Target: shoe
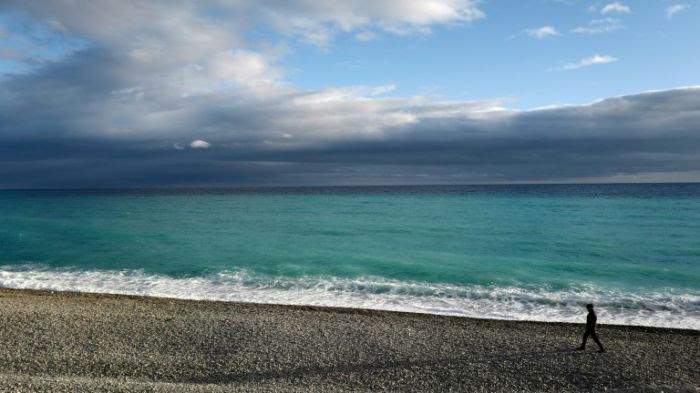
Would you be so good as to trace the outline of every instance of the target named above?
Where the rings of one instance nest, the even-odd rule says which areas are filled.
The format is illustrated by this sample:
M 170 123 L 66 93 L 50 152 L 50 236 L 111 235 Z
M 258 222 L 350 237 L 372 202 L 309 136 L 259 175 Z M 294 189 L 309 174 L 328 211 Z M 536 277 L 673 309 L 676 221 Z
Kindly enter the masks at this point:
M 585 350 L 585 347 L 579 347 L 575 349 L 580 351 L 582 350 Z
M 604 353 L 607 351 L 604 349 L 600 349 L 599 348 L 598 353 Z

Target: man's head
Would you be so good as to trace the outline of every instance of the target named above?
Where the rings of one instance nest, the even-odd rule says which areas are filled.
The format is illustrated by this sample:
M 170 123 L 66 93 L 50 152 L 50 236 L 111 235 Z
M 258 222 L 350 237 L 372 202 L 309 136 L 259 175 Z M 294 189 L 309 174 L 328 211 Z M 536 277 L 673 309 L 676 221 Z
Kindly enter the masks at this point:
M 589 312 L 592 312 L 594 307 L 593 304 L 587 304 L 586 307 Z

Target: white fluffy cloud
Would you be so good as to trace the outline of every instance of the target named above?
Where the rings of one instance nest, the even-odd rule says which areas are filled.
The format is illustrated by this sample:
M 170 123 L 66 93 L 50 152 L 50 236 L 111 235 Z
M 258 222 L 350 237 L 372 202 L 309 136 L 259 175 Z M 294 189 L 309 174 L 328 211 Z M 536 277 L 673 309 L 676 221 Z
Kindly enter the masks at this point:
M 84 0 L 47 2 L 36 0 L 4 0 L 0 9 L 14 10 L 40 20 L 55 31 L 87 38 L 92 42 L 112 48 L 134 59 L 158 67 L 163 65 L 197 61 L 219 51 L 242 48 L 246 45 L 244 31 L 253 26 L 262 26 L 319 46 L 328 45 L 338 33 L 356 33 L 359 40 L 371 39 L 379 31 L 394 34 L 427 33 L 434 25 L 468 23 L 485 16 L 474 0 L 354 0 L 317 2 L 302 0 L 279 1 L 273 0 L 216 0 L 205 2 L 195 2 L 183 0 L 154 0 L 146 2 L 135 0 L 116 1 L 100 0 Z
M 210 147 L 211 145 L 210 143 L 203 140 L 198 140 L 200 139 L 196 140 L 195 140 L 190 143 L 190 147 L 196 149 L 205 149 Z
M 451 23 L 467 23 L 485 17 L 484 13 L 477 7 L 477 1 L 469 0 L 407 0 L 403 1 L 375 0 L 320 1 L 312 2 L 299 0 L 287 2 L 261 2 L 261 7 L 277 29 L 286 34 L 299 37 L 305 41 L 320 46 L 326 46 L 338 32 L 349 32 L 373 28 L 394 34 L 428 33 L 433 25 Z M 368 33 L 362 31 L 357 38 L 361 39 L 369 37 Z
M 689 7 L 688 6 L 684 4 L 675 4 L 666 8 L 666 14 L 667 18 L 671 18 L 676 14 L 685 10 Z
M 371 41 L 377 38 L 377 34 L 371 31 L 364 31 L 357 33 L 355 36 L 356 39 L 360 41 Z
M 619 60 L 613 56 L 596 54 L 590 57 L 581 59 L 579 62 L 573 63 L 568 63 L 564 65 L 561 69 L 569 71 L 569 70 L 573 70 L 594 65 L 606 64 L 616 62 Z
M 539 28 L 527 29 L 525 31 L 529 36 L 540 39 L 561 35 L 553 26 L 544 26 Z
M 621 28 L 622 24 L 619 19 L 607 17 L 608 18 L 597 19 L 591 20 L 588 25 L 584 26 L 580 26 L 570 30 L 574 33 L 585 34 L 596 34 L 609 33 L 617 30 Z
M 603 14 L 614 13 L 630 13 L 631 11 L 630 7 L 622 3 L 618 2 L 614 2 L 606 5 L 601 9 L 601 13 Z
M 166 0 L 136 1 L 77 0 L 68 2 L 46 2 L 34 0 L 6 0 L 0 9 L 20 12 L 59 34 L 83 38 L 92 44 L 68 61 L 40 71 L 33 85 L 42 90 L 43 98 L 17 88 L 16 95 L 0 105 L 12 105 L 13 97 L 29 105 L 50 97 L 67 97 L 76 102 L 87 102 L 83 107 L 46 109 L 45 113 L 70 134 L 95 137 L 153 139 L 170 138 L 169 146 L 186 146 L 191 139 L 185 139 L 194 129 L 210 142 L 234 138 L 244 140 L 238 143 L 280 143 L 280 134 L 294 135 L 295 144 L 354 138 L 381 138 L 387 126 L 395 128 L 417 122 L 417 108 L 427 104 L 423 97 L 382 98 L 393 86 L 355 86 L 307 92 L 285 82 L 285 70 L 278 66 L 278 59 L 286 52 L 283 45 L 260 46 L 246 40 L 244 32 L 252 26 L 263 25 L 280 33 L 325 46 L 339 33 L 351 33 L 361 40 L 373 39 L 375 33 L 400 34 L 427 32 L 433 25 L 467 23 L 483 17 L 483 13 L 472 0 L 432 0 L 428 1 L 354 0 L 331 2 L 244 0 L 199 2 Z M 431 104 L 436 115 L 442 104 Z M 446 114 L 454 113 L 451 103 Z

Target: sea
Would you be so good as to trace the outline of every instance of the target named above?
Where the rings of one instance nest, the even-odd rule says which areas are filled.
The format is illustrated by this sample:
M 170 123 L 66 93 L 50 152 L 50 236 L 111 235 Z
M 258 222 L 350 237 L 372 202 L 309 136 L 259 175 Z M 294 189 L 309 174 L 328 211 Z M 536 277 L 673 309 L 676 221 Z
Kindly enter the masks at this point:
M 599 323 L 668 327 L 700 330 L 700 184 L 593 184 L 584 185 L 518 185 L 135 189 L 63 190 L 0 190 L 0 287 L 124 294 L 190 299 L 360 308 L 513 320 L 584 322 L 586 303 L 596 304 Z

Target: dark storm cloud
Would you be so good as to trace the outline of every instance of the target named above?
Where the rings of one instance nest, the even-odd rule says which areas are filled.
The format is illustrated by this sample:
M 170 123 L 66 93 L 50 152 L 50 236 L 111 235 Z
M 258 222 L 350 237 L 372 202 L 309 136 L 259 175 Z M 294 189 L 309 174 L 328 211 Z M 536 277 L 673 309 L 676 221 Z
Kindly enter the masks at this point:
M 700 171 L 700 89 L 687 88 L 615 98 L 588 105 L 519 112 L 501 111 L 487 114 L 478 119 L 461 117 L 427 118 L 386 131 L 379 139 L 358 141 L 348 137 L 337 141 L 307 139 L 303 144 L 271 144 L 246 136 L 238 140 L 235 135 L 220 139 L 207 149 L 175 148 L 172 140 L 166 136 L 149 140 L 72 135 L 66 124 L 46 121 L 42 126 L 41 116 L 32 116 L 23 111 L 4 114 L 16 127 L 5 126 L 0 145 L 0 178 L 4 187 L 75 187 L 258 184 L 294 184 L 417 183 L 586 180 L 624 175 L 645 175 Z M 254 119 L 265 112 L 251 112 L 253 118 L 243 122 L 248 128 L 264 122 Z M 231 121 L 214 113 L 211 123 Z M 23 131 L 23 124 L 32 129 Z

